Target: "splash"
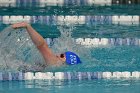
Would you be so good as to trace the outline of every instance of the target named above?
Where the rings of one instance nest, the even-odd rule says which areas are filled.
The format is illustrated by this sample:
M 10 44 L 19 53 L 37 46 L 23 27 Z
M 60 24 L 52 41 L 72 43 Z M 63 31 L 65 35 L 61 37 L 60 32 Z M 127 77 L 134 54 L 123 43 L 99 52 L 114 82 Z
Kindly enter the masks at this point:
M 81 45 L 76 43 L 76 39 L 74 38 L 72 38 L 72 34 L 74 29 L 74 26 L 69 26 L 71 25 L 67 26 L 59 26 L 58 28 L 61 34 L 62 35 L 58 38 L 55 38 L 53 42 L 53 44 L 51 48 L 53 49 L 55 53 L 63 53 L 67 51 L 71 51 L 74 52 L 80 56 L 85 56 L 87 59 L 87 56 L 91 56 L 87 54 L 89 53 L 90 55 L 90 50 Z
M 25 28 L 15 29 L 14 29 L 11 27 L 7 27 L 7 28 L 3 30 L 0 34 L 0 59 L 1 63 L 0 64 L 0 70 L 7 70 L 11 71 L 16 70 L 29 71 L 38 71 L 42 70 L 42 65 L 40 65 L 40 63 L 43 64 L 45 63 L 44 60 L 38 50 L 32 42 L 32 41 L 28 33 Z M 56 53 L 63 53 L 66 51 L 70 51 L 74 52 L 79 55 L 84 64 L 86 62 L 88 63 L 86 64 L 91 64 L 88 61 L 95 60 L 91 57 L 90 49 L 85 47 L 81 45 L 76 43 L 76 39 L 71 37 L 74 29 L 74 26 L 68 26 L 58 26 L 59 32 L 60 30 L 61 36 L 58 38 L 54 39 L 53 44 L 51 47 L 55 54 Z M 90 65 L 81 64 L 83 65 L 74 67 L 76 66 L 69 67 L 65 66 L 66 67 L 62 66 L 63 71 L 67 69 L 73 70 L 72 69 L 75 68 L 74 70 L 78 70 L 83 68 L 81 66 L 88 66 Z M 54 69 L 52 68 L 49 70 L 51 71 Z M 49 71 L 48 69 L 47 67 L 47 71 Z M 87 58 L 88 60 L 87 62 Z M 89 60 L 90 59 L 92 60 Z
M 56 70 L 54 68 L 54 71 L 82 71 L 82 69 L 88 67 L 89 65 L 91 66 L 96 65 L 91 62 L 95 62 L 95 60 L 91 55 L 91 48 L 87 48 L 87 47 L 80 44 L 76 43 L 76 38 L 73 38 L 72 35 L 74 32 L 75 27 L 73 25 L 69 25 L 61 26 L 63 25 L 59 26 L 58 25 L 59 32 L 60 30 L 61 36 L 59 38 L 55 38 L 53 41 L 53 45 L 51 47 L 56 54 L 63 53 L 67 51 L 71 51 L 76 53 L 80 58 L 82 62 L 82 64 L 73 66 L 64 66 Z
M 40 69 L 40 67 L 36 67 L 39 65 L 35 65 L 43 62 L 44 64 L 44 61 L 41 55 L 35 46 L 32 42 L 29 35 L 28 34 L 25 28 L 15 29 L 11 28 L 13 27 L 8 27 L 4 29 L 0 34 L 0 62 L 1 60 L 0 65 L 0 70 L 7 70 L 5 71 L 9 70 L 12 71 L 12 70 L 16 71 L 14 70 L 28 70 L 28 71 L 32 70 L 32 71 Z

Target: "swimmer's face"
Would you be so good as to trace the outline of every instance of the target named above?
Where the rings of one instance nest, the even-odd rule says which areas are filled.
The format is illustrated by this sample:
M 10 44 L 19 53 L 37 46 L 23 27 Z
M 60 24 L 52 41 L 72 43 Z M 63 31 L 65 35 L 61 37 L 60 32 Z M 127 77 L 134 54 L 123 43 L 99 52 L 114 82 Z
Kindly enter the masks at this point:
M 62 61 L 66 61 L 65 53 L 64 55 L 63 53 L 59 55 L 59 56 Z
M 66 60 L 65 54 L 63 53 L 60 54 L 56 56 L 63 62 L 67 61 Z

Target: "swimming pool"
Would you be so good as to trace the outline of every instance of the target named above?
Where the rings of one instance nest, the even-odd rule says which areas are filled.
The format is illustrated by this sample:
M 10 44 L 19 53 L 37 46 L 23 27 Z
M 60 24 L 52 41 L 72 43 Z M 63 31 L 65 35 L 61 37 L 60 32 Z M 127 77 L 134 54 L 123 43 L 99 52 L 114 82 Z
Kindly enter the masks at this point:
M 97 0 L 56 0 L 52 1 L 48 0 L 28 0 L 13 0 L 6 2 L 6 0 L 1 3 L 0 14 L 0 30 L 2 30 L 7 26 L 12 23 L 24 21 L 31 23 L 34 28 L 45 38 L 51 48 L 57 52 L 61 52 L 67 49 L 73 50 L 79 54 L 83 62 L 84 63 L 77 66 L 67 66 L 55 68 L 48 68 L 41 73 L 36 72 L 30 73 L 25 74 L 20 72 L 6 71 L 6 68 L 2 65 L 4 68 L 0 74 L 0 91 L 3 93 L 9 93 L 18 91 L 22 93 L 26 92 L 33 93 L 58 92 L 69 92 L 79 92 L 83 93 L 87 92 L 89 93 L 94 92 L 98 93 L 102 92 L 109 93 L 115 92 L 116 93 L 139 93 L 139 87 L 140 83 L 139 79 L 140 75 L 139 70 L 140 72 L 140 54 L 139 56 L 140 49 L 139 28 L 140 30 L 139 22 L 140 17 L 139 10 L 140 8 L 138 0 L 130 0 L 126 1 L 116 0 L 101 0 L 100 2 Z M 25 61 L 31 61 L 31 59 L 28 59 L 30 49 L 25 49 L 21 47 L 16 47 L 22 50 L 23 54 L 25 53 L 25 58 L 22 59 Z M 19 58 L 24 55 L 17 55 Z M 18 36 L 14 36 L 19 38 L 22 34 Z M 43 74 L 46 72 L 50 72 L 51 73 Z
M 80 81 L 76 81 L 76 80 L 74 81 L 42 81 L 38 81 L 20 82 L 16 81 L 12 82 L 3 82 L 3 85 L 1 87 L 1 92 L 4 93 L 16 92 L 23 93 L 27 92 L 30 93 L 44 93 L 48 92 L 53 93 L 63 93 L 68 92 L 66 93 L 76 92 L 85 93 L 85 92 L 89 93 L 93 92 L 100 93 L 102 92 L 107 93 L 113 93 L 111 92 L 118 93 L 139 93 L 139 81 L 137 80 L 105 80 L 98 80 L 86 81 L 84 80 Z

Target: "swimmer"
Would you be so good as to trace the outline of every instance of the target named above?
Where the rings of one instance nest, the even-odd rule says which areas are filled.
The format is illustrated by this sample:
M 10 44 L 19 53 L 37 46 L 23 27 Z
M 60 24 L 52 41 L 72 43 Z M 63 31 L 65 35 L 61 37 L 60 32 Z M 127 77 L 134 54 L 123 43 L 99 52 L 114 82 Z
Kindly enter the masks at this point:
M 60 66 L 64 64 L 71 65 L 73 65 L 81 63 L 80 58 L 75 53 L 68 51 L 64 53 L 62 53 L 58 55 L 54 54 L 50 48 L 49 49 L 48 45 L 42 36 L 36 31 L 35 32 L 35 28 L 34 30 L 31 25 L 25 22 L 20 22 L 22 23 L 16 23 L 11 26 L 15 29 L 18 28 L 26 28 L 28 33 L 29 33 L 30 36 L 33 42 L 40 52 L 45 60 L 46 64 L 50 66 Z

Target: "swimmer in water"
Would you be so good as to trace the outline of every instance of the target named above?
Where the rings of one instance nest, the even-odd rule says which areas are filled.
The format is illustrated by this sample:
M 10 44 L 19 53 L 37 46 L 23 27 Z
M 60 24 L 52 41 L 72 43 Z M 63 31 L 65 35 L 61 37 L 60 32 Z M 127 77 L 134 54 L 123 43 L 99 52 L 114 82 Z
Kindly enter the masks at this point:
M 59 66 L 64 64 L 73 65 L 81 63 L 80 58 L 75 53 L 68 51 L 64 53 L 58 54 L 60 55 L 55 55 L 52 51 L 48 46 L 48 45 L 45 41 L 43 37 L 36 31 L 35 32 L 35 28 L 34 30 L 31 25 L 25 22 L 20 22 L 22 23 L 16 23 L 11 26 L 15 29 L 18 28 L 26 28 L 28 33 L 29 33 L 30 36 L 33 42 L 40 52 L 45 60 L 46 64 L 50 66 Z

